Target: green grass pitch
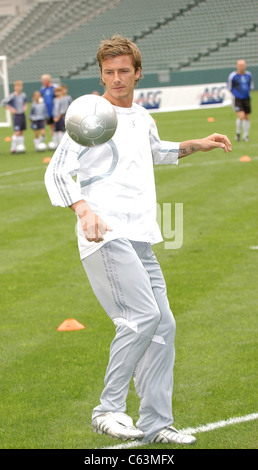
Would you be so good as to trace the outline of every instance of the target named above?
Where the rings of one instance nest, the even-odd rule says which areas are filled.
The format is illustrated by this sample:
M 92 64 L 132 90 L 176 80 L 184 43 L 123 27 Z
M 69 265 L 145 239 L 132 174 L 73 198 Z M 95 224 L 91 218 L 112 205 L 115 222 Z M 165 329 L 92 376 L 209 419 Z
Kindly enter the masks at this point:
M 77 248 L 74 214 L 70 210 L 52 207 L 43 182 L 46 165 L 42 160 L 52 152 L 35 153 L 33 146 L 33 132 L 28 128 L 26 135 L 27 154 L 21 155 L 10 155 L 10 145 L 4 138 L 12 135 L 12 128 L 0 128 L 0 180 L 1 202 L 0 249 L 1 255 L 0 390 L 0 449 L 99 449 L 121 443 L 106 436 L 93 433 L 91 425 L 91 409 L 98 404 L 108 359 L 109 347 L 114 334 L 114 326 L 95 299 L 81 264 Z M 177 324 L 173 404 L 175 426 L 180 429 L 247 415 L 257 411 L 256 338 L 257 316 L 257 265 L 258 251 L 249 247 L 257 247 L 258 103 L 258 92 L 252 92 L 253 111 L 251 118 L 250 143 L 234 142 L 235 128 L 235 116 L 231 108 L 209 109 L 159 114 L 154 115 L 162 139 L 177 141 L 203 137 L 214 132 L 226 133 L 232 140 L 233 150 L 230 155 L 218 150 L 208 153 L 199 153 L 180 160 L 179 166 L 157 166 L 155 170 L 158 203 L 183 203 L 184 239 L 182 247 L 177 250 L 165 250 L 163 242 L 154 248 L 166 278 L 169 299 Z M 256 421 L 252 421 L 198 434 L 194 449 L 252 449 L 257 447 Z M 58 332 L 57 327 L 67 318 L 74 318 L 86 326 L 82 331 Z M 126 410 L 137 421 L 139 400 L 131 383 Z M 178 447 L 154 444 L 142 448 L 165 449 Z M 252 161 L 240 162 L 242 155 L 248 155 Z M 210 116 L 214 117 L 214 122 L 207 122 Z

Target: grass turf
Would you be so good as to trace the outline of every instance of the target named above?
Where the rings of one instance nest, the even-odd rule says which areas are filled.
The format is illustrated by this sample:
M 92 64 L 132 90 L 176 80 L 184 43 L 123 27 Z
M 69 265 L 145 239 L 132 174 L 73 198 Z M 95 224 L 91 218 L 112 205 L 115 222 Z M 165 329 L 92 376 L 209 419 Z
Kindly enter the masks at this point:
M 0 171 L 1 215 L 0 238 L 1 263 L 0 386 L 1 390 L 0 413 L 0 448 L 5 449 L 94 449 L 117 444 L 107 436 L 99 436 L 91 431 L 91 409 L 98 404 L 108 359 L 109 346 L 114 334 L 114 327 L 94 297 L 80 262 L 77 247 L 74 214 L 68 209 L 52 208 L 43 181 L 46 166 L 42 159 L 52 153 L 35 153 L 33 146 L 33 134 L 29 128 L 26 132 L 27 153 L 23 155 L 9 155 L 10 144 L 3 140 L 12 133 L 11 129 L 0 128 Z M 173 403 L 175 426 L 179 428 L 194 427 L 204 424 L 256 412 L 257 392 L 255 365 L 257 359 L 256 338 L 257 300 L 255 296 L 257 285 L 257 251 L 249 248 L 257 245 L 257 178 L 258 150 L 257 121 L 258 93 L 254 92 L 252 122 L 249 143 L 234 143 L 235 117 L 231 108 L 211 109 L 159 114 L 155 115 L 161 138 L 177 141 L 201 137 L 216 132 L 226 133 L 233 141 L 233 153 L 225 155 L 222 151 L 196 154 L 180 161 L 179 166 L 155 167 L 158 202 L 183 203 L 184 215 L 184 244 L 179 250 L 165 250 L 163 243 L 154 247 L 166 279 L 169 298 L 177 323 L 175 377 Z M 196 449 L 251 449 L 257 447 L 256 421 L 252 421 L 197 435 Z M 84 330 L 58 333 L 57 328 L 66 318 L 75 318 L 86 326 Z M 128 413 L 136 420 L 138 416 L 139 400 L 131 383 L 127 404 Z M 155 449 L 172 447 L 156 444 L 142 447 Z M 240 162 L 241 155 L 250 155 L 251 162 Z M 214 122 L 208 122 L 208 116 L 214 116 Z

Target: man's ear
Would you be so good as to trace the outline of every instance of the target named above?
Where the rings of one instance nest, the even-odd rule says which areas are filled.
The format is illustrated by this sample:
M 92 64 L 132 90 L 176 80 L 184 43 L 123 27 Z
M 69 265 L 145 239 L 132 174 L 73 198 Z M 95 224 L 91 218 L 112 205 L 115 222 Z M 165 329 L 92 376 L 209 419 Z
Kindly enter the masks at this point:
M 135 76 L 135 80 L 139 80 L 141 73 L 141 69 L 139 66 L 138 69 L 136 71 Z

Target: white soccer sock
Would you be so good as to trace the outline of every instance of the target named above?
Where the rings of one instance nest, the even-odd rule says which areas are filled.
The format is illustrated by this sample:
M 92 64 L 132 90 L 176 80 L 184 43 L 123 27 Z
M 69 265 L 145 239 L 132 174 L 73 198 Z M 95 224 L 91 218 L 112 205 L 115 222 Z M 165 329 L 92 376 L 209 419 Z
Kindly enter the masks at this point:
M 13 135 L 11 141 L 11 151 L 14 151 L 16 149 L 17 143 L 17 136 L 15 135 Z
M 236 121 L 236 134 L 240 134 L 241 133 L 242 121 L 241 119 L 237 118 Z
M 243 137 L 246 138 L 248 137 L 249 133 L 250 125 L 250 121 L 246 119 L 243 122 Z
M 58 143 L 60 143 L 62 138 L 64 134 L 64 132 L 60 131 L 58 133 Z
M 40 141 L 38 138 L 35 138 L 34 141 L 35 148 L 36 150 Z
M 58 141 L 58 132 L 55 131 L 53 134 L 53 141 L 57 146 L 59 142 Z
M 18 145 L 24 145 L 24 136 L 19 136 L 18 135 L 17 140 Z

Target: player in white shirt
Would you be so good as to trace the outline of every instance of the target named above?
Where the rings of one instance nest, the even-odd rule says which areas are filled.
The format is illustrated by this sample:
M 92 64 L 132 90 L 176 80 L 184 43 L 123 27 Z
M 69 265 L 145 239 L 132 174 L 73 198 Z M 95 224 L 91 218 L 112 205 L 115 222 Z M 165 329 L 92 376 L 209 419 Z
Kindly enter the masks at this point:
M 98 406 L 93 409 L 92 422 L 95 431 L 124 439 L 141 438 L 145 441 L 189 444 L 195 442 L 195 437 L 181 434 L 173 426 L 172 403 L 175 321 L 169 305 L 164 278 L 157 260 L 150 245 L 160 242 L 162 238 L 156 219 L 156 197 L 153 164 L 177 164 L 179 158 L 196 152 L 221 148 L 226 152 L 231 150 L 231 143 L 225 135 L 215 134 L 206 138 L 178 143 L 161 141 L 154 120 L 145 109 L 133 103 L 134 88 L 141 77 L 141 55 L 136 45 L 127 39 L 117 35 L 101 43 L 98 54 L 102 82 L 105 87 L 104 97 L 115 107 L 119 124 L 111 141 L 91 149 L 77 145 L 66 132 L 46 171 L 45 182 L 52 204 L 71 208 L 78 216 L 78 241 L 81 259 L 95 295 L 116 326 L 116 335 L 111 345 L 109 361 L 105 378 L 105 386 Z M 125 413 L 128 389 L 132 376 L 140 401 L 140 416 L 135 428 L 130 417 Z M 77 174 L 77 182 L 72 178 Z

